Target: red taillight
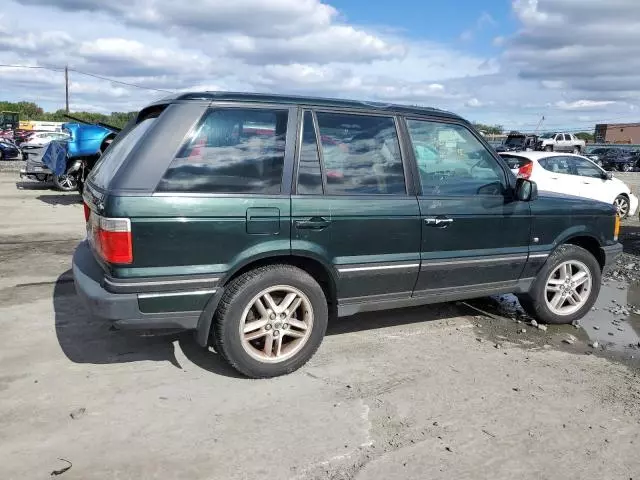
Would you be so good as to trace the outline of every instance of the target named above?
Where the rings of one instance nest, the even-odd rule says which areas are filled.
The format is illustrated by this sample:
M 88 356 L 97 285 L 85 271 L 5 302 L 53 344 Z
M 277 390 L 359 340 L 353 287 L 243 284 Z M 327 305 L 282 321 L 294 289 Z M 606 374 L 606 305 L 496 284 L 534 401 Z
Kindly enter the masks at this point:
M 132 246 L 131 225 L 130 220 L 126 218 L 105 218 L 91 213 L 90 218 L 89 227 L 90 231 L 89 236 L 94 247 L 97 252 L 107 263 L 120 264 L 131 264 L 133 260 Z
M 529 179 L 531 176 L 533 168 L 533 162 L 529 161 L 528 162 L 523 164 L 519 169 L 517 176 L 519 178 Z
M 83 203 L 84 213 L 85 221 L 87 222 L 89 219 L 91 212 L 90 208 L 84 201 Z

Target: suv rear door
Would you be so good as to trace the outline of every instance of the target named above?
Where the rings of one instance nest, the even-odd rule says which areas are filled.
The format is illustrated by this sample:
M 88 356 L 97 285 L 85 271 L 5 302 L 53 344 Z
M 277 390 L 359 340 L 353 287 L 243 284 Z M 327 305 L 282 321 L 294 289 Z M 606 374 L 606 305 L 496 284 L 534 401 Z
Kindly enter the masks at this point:
M 192 102 L 170 106 L 161 116 L 141 149 L 115 173 L 116 188 L 123 188 L 123 192 L 105 202 L 108 216 L 130 218 L 133 241 L 133 261 L 131 265 L 111 267 L 113 277 L 178 277 L 194 284 L 199 279 L 212 281 L 249 262 L 267 255 L 279 254 L 288 255 L 290 251 L 290 190 L 295 140 L 296 109 L 291 107 L 248 104 L 205 107 L 185 129 L 178 119 L 185 110 L 197 109 Z M 154 185 L 152 194 L 133 192 L 135 182 L 146 182 Z M 100 178 L 108 166 L 101 162 L 92 176 L 94 181 Z M 180 136 L 176 147 L 168 146 L 166 139 L 174 134 Z M 105 155 L 114 155 L 125 137 L 114 143 Z M 111 180 L 106 179 L 107 190 L 112 190 Z
M 527 261 L 530 241 L 530 208 L 528 203 L 513 201 L 508 174 L 476 135 L 465 125 L 447 122 L 437 119 L 407 119 L 405 124 L 415 157 L 420 190 L 419 200 L 422 222 L 421 270 L 413 296 L 428 298 L 433 301 L 467 297 L 471 294 L 484 295 L 516 285 Z
M 340 305 L 344 307 L 378 301 L 384 301 L 410 297 L 418 274 L 420 259 L 420 223 L 417 199 L 410 189 L 412 184 L 401 154 L 396 119 L 391 115 L 360 114 L 308 109 L 303 112 L 302 131 L 299 139 L 297 180 L 292 198 L 292 250 L 293 254 L 312 255 L 332 267 L 337 277 L 337 293 Z

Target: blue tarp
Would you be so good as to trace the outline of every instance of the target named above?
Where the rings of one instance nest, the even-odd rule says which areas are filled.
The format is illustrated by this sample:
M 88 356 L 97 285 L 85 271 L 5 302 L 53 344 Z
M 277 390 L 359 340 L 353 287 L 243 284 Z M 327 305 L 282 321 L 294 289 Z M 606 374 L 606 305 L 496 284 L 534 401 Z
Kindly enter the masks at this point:
M 66 172 L 67 160 L 67 142 L 51 141 L 47 146 L 42 156 L 42 162 L 57 176 L 64 174 Z

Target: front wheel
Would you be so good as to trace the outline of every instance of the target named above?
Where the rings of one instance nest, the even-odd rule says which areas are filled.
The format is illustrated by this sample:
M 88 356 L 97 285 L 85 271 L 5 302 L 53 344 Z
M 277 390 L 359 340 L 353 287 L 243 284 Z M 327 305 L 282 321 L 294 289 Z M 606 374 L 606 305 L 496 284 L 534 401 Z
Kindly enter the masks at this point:
M 581 318 L 588 313 L 598 297 L 601 281 L 601 271 L 600 266 L 594 256 L 583 248 L 573 245 L 562 245 L 550 256 L 545 265 L 538 274 L 528 294 L 519 296 L 521 305 L 527 313 L 546 323 L 555 324 L 568 324 Z
M 77 189 L 77 180 L 74 174 L 64 174 L 59 176 L 53 175 L 53 182 L 56 188 L 60 190 L 65 192 L 74 191 Z
M 624 172 L 631 172 L 633 169 L 633 165 L 629 163 L 624 163 L 621 167 L 621 171 Z
M 627 218 L 630 210 L 630 205 L 629 198 L 625 195 L 620 194 L 614 201 L 614 206 L 617 210 L 619 217 L 623 219 Z
M 215 348 L 236 370 L 250 378 L 268 378 L 290 373 L 301 367 L 313 356 L 323 339 L 328 321 L 328 306 L 323 290 L 311 276 L 302 270 L 288 265 L 273 265 L 252 270 L 233 280 L 227 287 L 214 318 L 213 343 Z
M 548 152 L 552 152 L 553 151 L 553 147 L 552 145 L 548 145 L 544 147 L 544 150 Z

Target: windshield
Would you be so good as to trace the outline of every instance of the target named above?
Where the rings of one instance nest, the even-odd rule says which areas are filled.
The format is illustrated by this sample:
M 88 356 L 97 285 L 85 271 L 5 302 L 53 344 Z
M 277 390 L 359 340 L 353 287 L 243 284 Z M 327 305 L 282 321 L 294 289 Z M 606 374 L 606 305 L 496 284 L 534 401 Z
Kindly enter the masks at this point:
M 547 139 L 554 138 L 556 134 L 554 133 L 545 133 L 539 138 Z
M 505 142 L 505 145 L 512 146 L 516 146 L 523 145 L 525 141 L 525 137 L 521 136 L 515 136 L 511 137 L 508 137 Z

